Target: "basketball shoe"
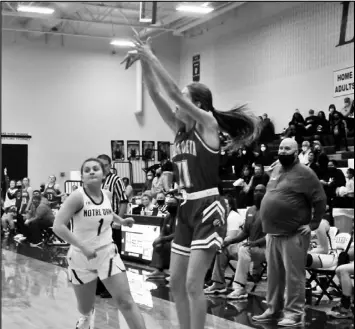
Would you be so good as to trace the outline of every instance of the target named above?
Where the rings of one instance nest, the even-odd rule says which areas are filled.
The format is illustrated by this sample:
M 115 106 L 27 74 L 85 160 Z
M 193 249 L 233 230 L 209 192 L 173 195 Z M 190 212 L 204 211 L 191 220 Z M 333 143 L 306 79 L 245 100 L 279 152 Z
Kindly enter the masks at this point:
M 95 315 L 95 309 L 94 309 L 87 315 L 81 315 L 81 316 L 78 321 L 75 329 L 94 329 Z

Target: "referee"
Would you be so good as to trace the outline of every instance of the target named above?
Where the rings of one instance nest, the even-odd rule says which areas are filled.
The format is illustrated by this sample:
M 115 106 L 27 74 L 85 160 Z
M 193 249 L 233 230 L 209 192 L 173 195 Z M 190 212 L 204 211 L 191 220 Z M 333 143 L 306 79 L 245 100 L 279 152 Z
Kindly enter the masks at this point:
M 103 154 L 98 156 L 104 167 L 104 172 L 105 178 L 102 184 L 102 189 L 109 190 L 112 194 L 112 208 L 115 214 L 119 215 L 122 219 L 127 209 L 128 199 L 125 193 L 125 186 L 121 178 L 117 175 L 110 172 L 112 160 L 107 154 Z M 121 240 L 122 236 L 121 229 L 120 225 L 113 223 L 112 225 L 113 233 L 112 237 L 114 242 L 117 246 L 120 254 L 121 252 Z M 100 295 L 103 298 L 108 298 L 112 296 L 110 294 L 100 280 L 98 278 L 98 282 L 96 294 Z
M 121 178 L 117 175 L 110 172 L 112 162 L 110 157 L 106 154 L 98 155 L 98 159 L 102 162 L 104 166 L 105 172 L 104 171 L 105 178 L 102 184 L 102 189 L 109 190 L 112 194 L 112 206 L 114 213 L 118 215 L 122 218 L 126 214 L 128 199 L 125 193 L 125 186 Z M 113 229 L 113 239 L 118 248 L 119 252 L 121 252 L 121 227 L 117 224 L 114 223 L 112 227 Z

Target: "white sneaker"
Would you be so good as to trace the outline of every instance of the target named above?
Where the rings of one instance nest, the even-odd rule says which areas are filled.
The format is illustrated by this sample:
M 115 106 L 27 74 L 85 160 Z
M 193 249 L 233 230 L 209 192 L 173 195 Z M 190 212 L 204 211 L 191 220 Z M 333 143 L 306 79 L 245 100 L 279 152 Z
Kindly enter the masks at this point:
M 39 247 L 40 249 L 40 246 L 43 242 L 42 241 L 36 244 L 34 243 L 30 243 L 30 246 L 33 247 Z
M 22 234 L 18 234 L 14 236 L 15 241 L 16 240 L 20 238 L 20 237 L 24 237 L 23 236 Z
M 76 325 L 76 329 L 94 329 L 95 315 L 95 309 L 93 309 L 91 313 L 88 315 L 81 315 Z
M 248 298 L 248 294 L 244 287 L 243 289 L 241 286 L 236 288 L 227 296 L 227 299 L 238 300 Z

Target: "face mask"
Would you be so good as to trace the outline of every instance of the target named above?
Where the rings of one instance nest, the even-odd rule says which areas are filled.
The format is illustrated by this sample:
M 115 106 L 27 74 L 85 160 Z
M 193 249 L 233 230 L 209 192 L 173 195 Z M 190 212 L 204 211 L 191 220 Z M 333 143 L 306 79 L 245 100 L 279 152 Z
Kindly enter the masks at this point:
M 329 172 L 333 172 L 337 169 L 333 167 L 329 167 L 328 170 Z
M 160 206 L 163 206 L 165 204 L 165 200 L 157 200 L 157 204 Z
M 148 180 L 152 180 L 153 178 L 154 177 L 150 175 L 148 176 L 147 177 Z
M 22 185 L 16 185 L 16 188 L 20 189 L 21 187 L 22 189 Z
M 294 153 L 292 154 L 279 155 L 278 158 L 282 166 L 287 167 L 291 166 L 294 163 L 295 159 L 295 155 Z
M 140 199 L 136 199 L 136 203 L 135 201 L 136 205 L 141 205 L 142 203 Z
M 306 147 L 302 147 L 302 151 L 305 152 L 309 149 Z
M 168 205 L 167 208 L 167 210 L 170 214 L 175 215 L 177 212 L 177 208 L 179 208 L 175 205 Z
M 243 156 L 244 155 L 247 153 L 244 149 L 242 152 Z
M 263 152 L 267 149 L 265 147 L 261 147 L 261 151 Z

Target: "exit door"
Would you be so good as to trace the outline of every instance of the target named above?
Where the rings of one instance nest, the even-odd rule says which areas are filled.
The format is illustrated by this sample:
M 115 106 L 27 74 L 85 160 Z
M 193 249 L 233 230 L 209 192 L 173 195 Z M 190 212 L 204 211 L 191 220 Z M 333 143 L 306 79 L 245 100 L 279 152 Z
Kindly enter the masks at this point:
M 7 168 L 7 174 L 10 180 L 22 180 L 23 178 L 28 176 L 28 145 L 18 144 L 2 144 L 2 177 L 4 172 L 4 168 Z

